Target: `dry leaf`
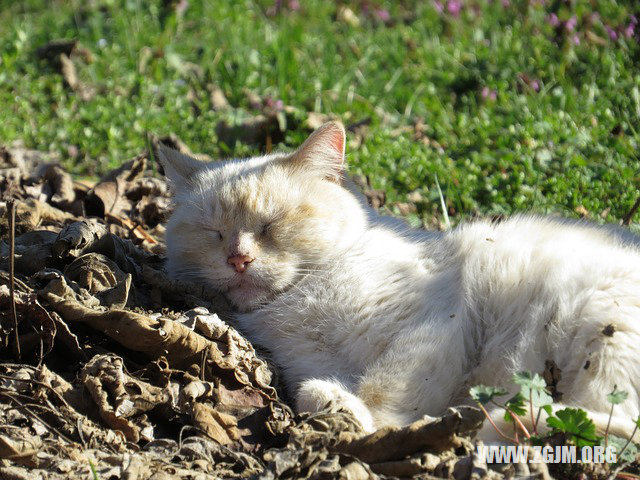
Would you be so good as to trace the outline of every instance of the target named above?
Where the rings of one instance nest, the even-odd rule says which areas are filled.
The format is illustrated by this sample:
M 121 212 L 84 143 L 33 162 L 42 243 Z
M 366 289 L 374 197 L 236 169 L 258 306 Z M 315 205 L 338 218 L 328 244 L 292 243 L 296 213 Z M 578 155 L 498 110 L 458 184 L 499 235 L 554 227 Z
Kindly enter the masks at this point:
M 213 110 L 218 111 L 224 111 L 230 109 L 231 107 L 225 95 L 221 88 L 215 85 L 211 84 L 207 86 L 210 94 L 210 100 Z
M 79 80 L 78 77 L 75 66 L 71 58 L 64 53 L 62 53 L 59 57 L 61 65 L 61 72 L 67 86 L 76 93 L 81 100 L 86 101 L 92 99 L 95 94 L 94 89 Z

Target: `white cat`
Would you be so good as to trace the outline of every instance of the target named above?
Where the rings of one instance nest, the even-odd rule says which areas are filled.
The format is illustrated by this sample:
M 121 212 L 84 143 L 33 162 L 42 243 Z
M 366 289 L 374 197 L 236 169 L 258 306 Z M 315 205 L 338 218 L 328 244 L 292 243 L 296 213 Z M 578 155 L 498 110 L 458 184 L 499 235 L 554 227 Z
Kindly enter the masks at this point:
M 331 401 L 353 412 L 367 431 L 387 425 L 403 425 L 427 415 L 438 415 L 454 404 L 469 403 L 469 387 L 478 384 L 511 386 L 512 373 L 523 370 L 542 373 L 548 359 L 562 371 L 557 388 L 564 404 L 586 408 L 601 431 L 606 427 L 610 407 L 605 398 L 615 385 L 629 394 L 627 400 L 616 408 L 610 431 L 629 437 L 640 410 L 640 241 L 624 230 L 559 219 L 517 216 L 499 223 L 478 220 L 444 233 L 410 230 L 399 221 L 377 216 L 343 179 L 345 135 L 340 123 L 328 123 L 313 133 L 295 153 L 207 164 L 162 147 L 158 154 L 175 191 L 176 208 L 167 226 L 168 270 L 177 277 L 200 280 L 223 292 L 239 311 L 237 321 L 251 340 L 270 349 L 301 411 L 316 411 Z

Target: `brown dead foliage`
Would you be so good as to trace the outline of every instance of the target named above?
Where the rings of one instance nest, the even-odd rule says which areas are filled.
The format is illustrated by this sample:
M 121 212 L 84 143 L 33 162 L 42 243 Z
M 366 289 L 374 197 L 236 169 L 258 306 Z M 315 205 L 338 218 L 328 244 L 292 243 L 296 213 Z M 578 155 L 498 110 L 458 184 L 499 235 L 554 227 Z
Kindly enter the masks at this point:
M 83 101 L 87 101 L 93 98 L 96 93 L 96 87 L 80 80 L 76 67 L 76 61 L 81 60 L 88 64 L 94 59 L 89 50 L 78 46 L 77 41 L 73 39 L 62 39 L 52 41 L 37 48 L 34 55 L 40 60 L 47 62 L 50 66 L 59 71 L 63 79 L 65 86 L 71 90 Z
M 279 394 L 276 370 L 233 326 L 233 318 L 223 297 L 202 285 L 173 281 L 163 271 L 163 225 L 172 207 L 166 182 L 149 171 L 150 156 L 146 151 L 89 186 L 77 183 L 50 155 L 26 150 L 18 144 L 0 148 L 0 231 L 0 327 L 0 478 L 92 478 L 92 468 L 99 478 L 157 479 L 282 478 L 501 478 L 512 476 L 490 470 L 475 457 L 473 444 L 466 438 L 478 429 L 479 411 L 469 407 L 451 410 L 441 418 L 427 418 L 403 428 L 387 428 L 366 436 L 352 416 L 329 405 L 320 413 L 295 415 Z M 15 257 L 15 293 L 11 296 L 9 268 L 10 234 L 6 218 L 7 201 L 16 201 Z M 70 56 L 76 44 L 51 44 L 37 53 L 41 58 Z M 16 308 L 22 360 L 16 363 L 11 304 Z M 187 153 L 189 149 L 175 136 L 152 140 L 163 141 Z M 544 478 L 545 472 L 528 472 L 532 478 Z

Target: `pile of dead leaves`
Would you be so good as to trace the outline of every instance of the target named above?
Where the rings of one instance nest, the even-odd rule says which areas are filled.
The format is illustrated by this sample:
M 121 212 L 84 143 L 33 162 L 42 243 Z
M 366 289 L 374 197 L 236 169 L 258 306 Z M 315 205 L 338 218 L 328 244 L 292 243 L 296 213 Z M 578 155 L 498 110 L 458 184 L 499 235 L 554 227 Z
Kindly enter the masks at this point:
M 296 415 L 279 396 L 275 370 L 234 327 L 225 299 L 201 286 L 171 280 L 163 269 L 163 224 L 171 210 L 170 196 L 165 181 L 151 174 L 149 152 L 145 152 L 93 183 L 76 182 L 58 163 L 56 156 L 26 149 L 17 144 L 0 148 L 0 325 L 0 479 L 101 478 L 156 479 L 177 478 L 333 478 L 356 479 L 387 477 L 501 478 L 522 475 L 545 479 L 547 470 L 530 471 L 527 466 L 504 465 L 501 471 L 491 470 L 475 455 L 475 445 L 466 437 L 477 430 L 483 417 L 473 408 L 452 409 L 444 417 L 423 420 L 402 429 L 384 429 L 367 436 L 349 414 L 329 408 L 315 415 Z M 183 151 L 187 148 L 174 136 L 162 140 Z

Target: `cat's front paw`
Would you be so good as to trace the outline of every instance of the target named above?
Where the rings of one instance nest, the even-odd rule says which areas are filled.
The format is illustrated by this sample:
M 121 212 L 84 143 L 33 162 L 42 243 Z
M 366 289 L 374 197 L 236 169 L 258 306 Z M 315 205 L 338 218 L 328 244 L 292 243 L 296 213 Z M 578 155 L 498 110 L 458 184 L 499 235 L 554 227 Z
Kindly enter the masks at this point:
M 374 421 L 369 410 L 363 402 L 357 397 L 345 389 L 345 387 L 338 382 L 327 380 L 315 379 L 311 379 L 303 382 L 299 388 L 296 403 L 297 410 L 300 412 L 316 412 L 321 410 L 330 404 L 334 406 L 348 410 L 362 426 L 365 432 L 370 433 L 375 431 Z

